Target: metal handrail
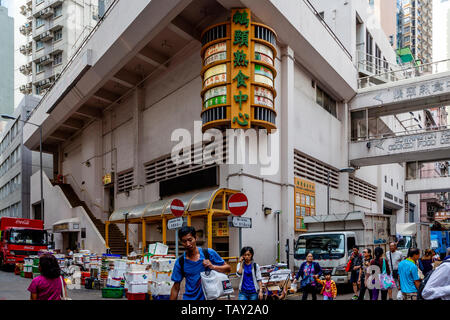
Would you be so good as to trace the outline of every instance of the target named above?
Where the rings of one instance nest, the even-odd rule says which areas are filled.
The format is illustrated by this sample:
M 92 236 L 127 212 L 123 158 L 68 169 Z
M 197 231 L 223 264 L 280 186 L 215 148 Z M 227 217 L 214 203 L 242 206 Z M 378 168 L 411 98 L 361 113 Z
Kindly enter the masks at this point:
M 423 72 L 422 70 L 428 69 L 428 67 L 442 63 L 446 62 L 450 64 L 450 59 L 444 59 L 446 60 L 442 60 L 428 63 L 417 66 L 411 66 L 406 68 L 402 68 L 398 70 L 389 71 L 384 73 L 377 74 L 376 76 L 370 76 L 362 77 L 358 79 L 358 86 L 361 87 L 361 85 L 365 80 L 367 84 L 376 85 L 378 84 L 368 81 L 371 79 L 375 77 L 379 77 L 385 75 L 391 75 L 402 72 L 405 77 L 406 78 L 402 78 L 394 77 L 394 79 L 397 79 L 390 82 L 406 79 L 408 79 L 407 75 L 411 75 L 416 73 L 416 71 Z M 447 71 L 443 71 L 441 72 L 436 72 L 433 74 L 441 73 Z M 422 74 L 417 76 L 418 77 L 425 75 L 426 74 Z M 432 67 L 431 70 L 433 69 Z M 412 78 L 414 77 L 409 77 Z
M 72 64 L 77 56 L 79 55 L 86 44 L 95 32 L 100 26 L 103 22 L 105 18 L 109 15 L 111 11 L 116 5 L 120 0 L 114 0 L 105 12 L 104 14 L 82 42 L 78 48 L 74 53 L 61 71 L 59 77 L 52 84 L 47 90 L 45 94 L 42 97 L 38 104 L 32 109 L 27 118 L 27 120 L 31 118 L 34 113 L 40 106 L 45 97 L 48 95 L 51 90 L 62 77 L 62 76 L 66 71 Z
M 80 200 L 85 202 L 87 206 L 91 208 L 95 207 L 99 208 L 102 212 L 102 213 L 106 212 L 103 207 L 99 205 L 95 202 L 92 199 L 86 189 L 80 187 L 80 186 L 76 180 L 71 173 L 67 173 L 69 174 L 64 175 L 64 181 L 66 181 L 66 178 L 69 177 L 71 178 L 77 188 L 78 188 L 79 192 L 76 191 L 78 190 L 74 190 L 77 195 L 80 199 Z M 83 195 L 86 195 L 88 201 L 85 200 Z
M 352 137 L 351 140 L 353 142 L 358 142 L 374 140 L 391 138 L 400 137 L 425 133 L 432 133 L 446 131 L 450 129 L 450 123 L 449 125 L 437 126 L 431 126 L 427 128 L 419 129 L 414 129 L 396 132 L 373 135 L 368 134 L 370 135 L 368 137 L 364 136 L 358 137 Z
M 352 56 L 337 36 L 328 25 L 325 21 L 320 15 L 315 8 L 311 3 L 309 0 L 303 0 L 303 1 L 309 8 L 314 14 L 316 17 L 321 23 L 332 37 L 344 51 L 350 59 L 351 60 L 353 60 Z

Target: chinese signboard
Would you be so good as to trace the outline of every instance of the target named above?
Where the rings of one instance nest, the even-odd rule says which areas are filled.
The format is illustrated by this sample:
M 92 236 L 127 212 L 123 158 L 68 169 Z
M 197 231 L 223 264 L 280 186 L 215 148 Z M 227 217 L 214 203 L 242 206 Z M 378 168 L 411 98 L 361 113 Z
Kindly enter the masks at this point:
M 222 220 L 218 221 L 213 221 L 212 226 L 212 233 L 213 237 L 228 237 L 229 235 L 229 230 L 228 221 L 226 220 Z
M 276 42 L 276 33 L 268 27 L 258 23 L 252 23 L 250 10 L 245 8 L 231 10 L 231 21 L 207 28 L 202 34 L 202 51 L 203 67 L 202 71 L 203 85 L 202 96 L 203 104 L 202 109 L 203 131 L 212 127 L 226 127 L 236 129 L 247 129 L 253 127 L 270 129 L 276 129 L 275 123 L 276 115 L 274 100 L 276 96 L 274 85 L 276 74 L 274 63 L 277 52 L 275 48 Z
M 314 216 L 316 213 L 316 202 L 315 187 L 315 183 L 299 178 L 294 178 L 294 182 L 295 188 L 294 187 L 295 196 L 294 194 L 295 212 L 295 222 L 294 227 L 295 231 L 306 231 L 306 229 L 303 221 L 305 216 Z
M 103 185 L 107 185 L 112 183 L 112 175 L 113 174 L 109 173 L 105 175 L 104 175 L 102 179 Z

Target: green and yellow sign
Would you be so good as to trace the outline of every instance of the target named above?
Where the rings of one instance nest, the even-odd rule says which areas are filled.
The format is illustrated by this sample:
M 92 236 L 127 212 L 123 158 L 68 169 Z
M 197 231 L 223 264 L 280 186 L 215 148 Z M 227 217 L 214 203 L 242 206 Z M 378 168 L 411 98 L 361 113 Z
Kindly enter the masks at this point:
M 202 34 L 202 50 L 203 68 L 201 73 L 203 81 L 202 97 L 203 103 L 202 111 L 203 131 L 212 127 L 240 129 L 257 128 L 276 129 L 275 122 L 276 117 L 275 102 L 276 92 L 274 86 L 276 74 L 274 63 L 277 52 L 275 47 L 276 43 L 276 33 L 267 26 L 251 22 L 251 11 L 245 7 L 231 10 L 231 21 L 209 27 Z

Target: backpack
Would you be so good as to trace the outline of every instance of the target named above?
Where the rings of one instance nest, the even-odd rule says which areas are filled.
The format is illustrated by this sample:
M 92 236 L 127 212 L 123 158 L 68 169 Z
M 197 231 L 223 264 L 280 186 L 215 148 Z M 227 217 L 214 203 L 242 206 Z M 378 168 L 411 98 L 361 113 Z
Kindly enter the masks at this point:
M 182 277 L 185 277 L 184 266 L 184 255 L 183 253 L 180 257 L 179 255 L 180 272 L 181 270 Z M 210 258 L 209 252 L 208 249 L 202 248 L 201 249 L 204 255 L 205 259 L 209 260 Z
M 428 272 L 428 273 L 422 281 L 419 287 L 418 292 L 418 300 L 425 300 L 422 295 L 422 293 L 428 281 L 432 274 L 436 269 L 434 269 Z M 450 260 L 445 260 L 441 263 L 450 262 Z

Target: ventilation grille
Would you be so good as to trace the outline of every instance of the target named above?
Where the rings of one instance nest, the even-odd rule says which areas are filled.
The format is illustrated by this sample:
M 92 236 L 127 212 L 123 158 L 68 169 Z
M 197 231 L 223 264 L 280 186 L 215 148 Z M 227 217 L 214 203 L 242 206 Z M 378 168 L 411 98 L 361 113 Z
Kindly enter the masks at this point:
M 154 160 L 144 165 L 146 184 L 150 184 L 196 172 L 208 168 L 218 165 L 215 161 L 208 161 L 214 163 L 205 163 L 203 156 L 202 149 L 200 148 L 194 152 L 194 145 L 191 145 L 190 164 L 180 163 L 182 164 L 175 164 L 172 160 L 171 155 L 166 155 L 156 160 Z M 223 153 L 217 156 L 212 150 L 210 153 L 214 157 L 220 157 L 223 155 L 223 163 L 227 162 L 226 147 L 226 140 L 224 137 L 223 142 Z M 207 145 L 207 149 L 214 150 L 217 145 L 213 142 Z
M 306 155 L 294 149 L 294 175 L 303 178 L 310 180 L 308 181 L 316 182 L 322 184 L 327 185 L 327 175 L 330 171 L 330 186 L 336 189 L 338 188 L 338 184 L 339 178 L 338 170 L 320 161 Z
M 371 201 L 376 201 L 377 191 L 377 187 L 374 186 L 368 183 L 363 180 L 353 177 L 349 177 L 349 193 L 353 195 L 358 196 Z
M 118 174 L 117 189 L 117 193 L 129 191 L 132 189 L 134 179 L 133 168 Z

